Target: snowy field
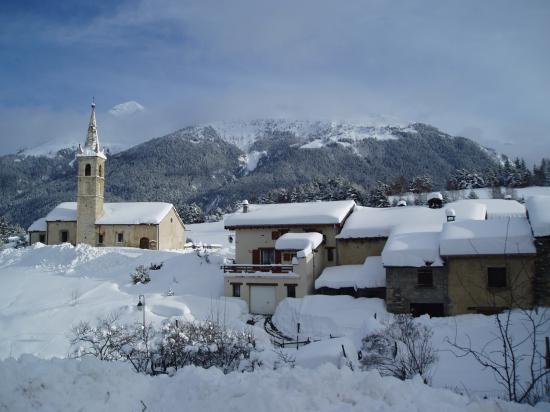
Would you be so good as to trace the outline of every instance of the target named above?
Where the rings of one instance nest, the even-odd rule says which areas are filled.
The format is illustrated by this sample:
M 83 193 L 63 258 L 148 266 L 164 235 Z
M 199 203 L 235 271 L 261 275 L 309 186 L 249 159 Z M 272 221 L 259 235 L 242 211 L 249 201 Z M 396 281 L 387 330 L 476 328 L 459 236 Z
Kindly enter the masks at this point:
M 300 325 L 299 339 L 319 340 L 299 349 L 287 348 L 283 351 L 296 360 L 297 368 L 272 370 L 276 355 L 260 322 L 253 330 L 261 345 L 264 367 L 253 373 L 233 373 L 227 376 L 214 369 L 184 368 L 173 377 L 137 375 L 128 364 L 100 362 L 93 359 L 81 361 L 64 359 L 69 351 L 68 337 L 71 326 L 85 320 L 93 322 L 99 317 L 118 312 L 122 323 L 140 322 L 142 314 L 136 307 L 139 295 L 146 295 L 146 321 L 158 324 L 166 319 L 199 320 L 213 318 L 223 319 L 230 328 L 243 328 L 248 317 L 243 301 L 223 297 L 223 274 L 219 266 L 235 252 L 222 222 L 188 226 L 188 236 L 197 244 L 220 245 L 214 249 L 192 249 L 184 251 L 151 251 L 128 248 L 103 248 L 36 245 L 30 248 L 0 250 L 0 411 L 39 410 L 142 410 L 144 403 L 151 410 L 170 410 L 184 407 L 188 410 L 256 410 L 259 404 L 263 410 L 419 410 L 520 411 L 529 407 L 501 402 L 479 400 L 486 394 L 496 397 L 501 391 L 490 372 L 481 370 L 471 359 L 456 359 L 445 339 L 468 335 L 483 343 L 492 337 L 494 330 L 493 318 L 480 315 L 433 319 L 425 317 L 419 319 L 434 330 L 433 342 L 440 359 L 433 372 L 434 390 L 418 380 L 403 382 L 390 378 L 380 378 L 377 373 L 353 372 L 342 366 L 342 345 L 349 354 L 358 353 L 363 335 L 380 328 L 391 319 L 381 299 L 355 299 L 345 296 L 313 296 L 302 299 L 286 299 L 279 307 L 272 321 L 284 334 L 295 337 L 298 321 Z M 138 265 L 163 264 L 161 270 L 150 270 L 151 281 L 144 285 L 131 283 L 130 274 Z M 470 399 L 440 388 L 448 388 L 469 394 Z M 539 405 L 538 409 L 550 411 L 550 405 Z

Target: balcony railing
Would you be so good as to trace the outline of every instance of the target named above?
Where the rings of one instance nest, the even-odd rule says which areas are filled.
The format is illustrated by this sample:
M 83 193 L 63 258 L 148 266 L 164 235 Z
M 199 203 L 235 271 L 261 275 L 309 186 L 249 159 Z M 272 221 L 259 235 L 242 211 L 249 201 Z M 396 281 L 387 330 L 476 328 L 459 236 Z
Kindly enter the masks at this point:
M 224 273 L 250 273 L 261 272 L 284 273 L 288 273 L 293 271 L 293 265 L 277 264 L 268 264 L 264 265 L 260 264 L 229 264 L 222 266 Z

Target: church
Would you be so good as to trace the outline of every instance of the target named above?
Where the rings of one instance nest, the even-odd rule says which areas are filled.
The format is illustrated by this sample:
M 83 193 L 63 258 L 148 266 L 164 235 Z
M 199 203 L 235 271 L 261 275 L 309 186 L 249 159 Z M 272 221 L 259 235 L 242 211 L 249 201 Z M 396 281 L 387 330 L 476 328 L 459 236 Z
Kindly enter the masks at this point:
M 185 226 L 173 205 L 169 203 L 155 202 L 128 202 L 104 203 L 106 155 L 100 145 L 97 131 L 95 103 L 92 103 L 91 112 L 86 141 L 83 147 L 79 144 L 76 155 L 78 164 L 77 181 L 77 201 L 60 203 L 45 217 L 37 220 L 28 228 L 30 244 L 38 242 L 50 245 L 69 243 L 74 245 L 83 243 L 94 246 L 107 246 L 136 247 L 155 250 L 166 249 L 183 249 L 185 242 Z

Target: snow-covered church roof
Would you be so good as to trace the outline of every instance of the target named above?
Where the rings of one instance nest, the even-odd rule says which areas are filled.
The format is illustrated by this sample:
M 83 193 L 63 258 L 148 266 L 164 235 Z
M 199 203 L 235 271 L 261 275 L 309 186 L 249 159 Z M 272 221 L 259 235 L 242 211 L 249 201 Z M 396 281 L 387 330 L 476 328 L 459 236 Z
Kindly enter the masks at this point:
M 155 202 L 120 202 L 116 203 L 104 203 L 103 212 L 101 216 L 97 219 L 96 224 L 106 225 L 123 224 L 131 225 L 138 224 L 159 224 L 162 220 L 170 211 L 173 207 L 171 203 Z M 44 220 L 49 221 L 77 221 L 77 202 L 65 202 L 60 204 L 49 213 Z
M 339 201 L 313 202 L 255 205 L 249 205 L 246 213 L 241 211 L 227 216 L 224 220 L 224 224 L 225 228 L 247 227 L 272 227 L 290 225 L 320 225 L 341 224 L 356 205 L 353 200 Z
M 38 219 L 31 224 L 28 229 L 28 232 L 44 232 L 47 230 L 47 226 L 46 219 L 45 217 Z

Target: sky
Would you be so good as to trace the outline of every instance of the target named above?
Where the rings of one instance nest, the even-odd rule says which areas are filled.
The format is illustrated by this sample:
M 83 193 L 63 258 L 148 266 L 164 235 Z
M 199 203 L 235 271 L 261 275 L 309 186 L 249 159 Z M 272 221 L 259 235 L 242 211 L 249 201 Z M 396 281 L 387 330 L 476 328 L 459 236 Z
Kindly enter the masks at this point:
M 550 153 L 550 0 L 464 0 L 458 1 L 436 0 L 299 0 L 247 0 L 215 1 L 205 0 L 57 1 L 4 0 L 0 6 L 0 155 L 54 141 L 84 141 L 91 98 L 96 100 L 100 132 L 104 141 L 126 145 L 162 135 L 188 125 L 217 121 L 274 118 L 361 121 L 375 115 L 431 124 L 449 133 L 468 137 L 508 155 L 525 157 L 531 163 Z M 114 106 L 130 101 L 139 103 L 138 110 L 109 113 Z

